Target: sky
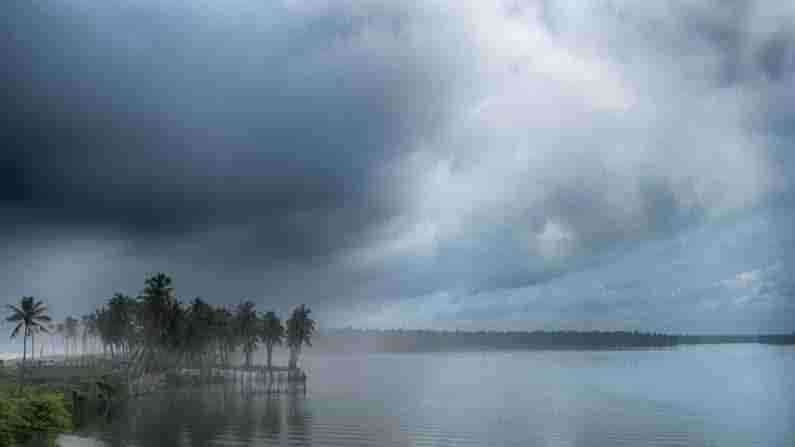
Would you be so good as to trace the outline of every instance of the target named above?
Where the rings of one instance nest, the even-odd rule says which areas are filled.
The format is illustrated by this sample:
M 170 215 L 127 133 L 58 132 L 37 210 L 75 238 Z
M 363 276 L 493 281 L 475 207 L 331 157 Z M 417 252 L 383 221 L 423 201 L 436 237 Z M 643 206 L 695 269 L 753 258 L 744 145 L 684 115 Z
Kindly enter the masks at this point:
M 173 277 L 178 297 L 234 305 L 244 300 L 284 314 L 300 302 L 310 306 L 321 327 L 480 329 L 618 329 L 697 333 L 792 332 L 795 328 L 795 183 L 795 3 L 764 1 L 541 0 L 537 1 L 255 0 L 35 0 L 0 4 L 0 96 L 0 304 L 31 294 L 47 303 L 54 318 L 91 312 L 116 292 L 140 294 L 145 276 L 164 271 Z

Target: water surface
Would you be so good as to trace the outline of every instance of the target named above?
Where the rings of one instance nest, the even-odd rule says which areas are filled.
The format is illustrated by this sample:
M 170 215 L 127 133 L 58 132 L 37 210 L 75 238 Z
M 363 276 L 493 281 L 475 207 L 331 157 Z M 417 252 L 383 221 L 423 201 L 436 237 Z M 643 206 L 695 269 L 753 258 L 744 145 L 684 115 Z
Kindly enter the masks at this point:
M 245 394 L 234 388 L 215 388 L 189 392 L 172 392 L 134 400 L 116 410 L 109 421 L 101 421 L 58 439 L 62 447 L 89 445 L 157 447 L 188 446 L 517 446 L 794 446 L 795 438 L 795 348 L 757 345 L 686 346 L 661 350 L 581 352 L 507 352 L 352 355 L 326 355 L 309 352 L 303 361 L 309 375 L 308 394 L 276 397 Z

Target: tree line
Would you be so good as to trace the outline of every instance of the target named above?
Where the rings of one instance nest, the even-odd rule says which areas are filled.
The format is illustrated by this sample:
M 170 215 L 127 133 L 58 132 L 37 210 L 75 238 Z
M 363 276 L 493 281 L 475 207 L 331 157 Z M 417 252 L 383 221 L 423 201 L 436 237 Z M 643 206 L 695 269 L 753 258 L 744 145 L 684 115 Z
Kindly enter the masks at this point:
M 253 354 L 263 345 L 267 353 L 267 367 L 272 369 L 272 354 L 275 347 L 285 345 L 290 350 L 289 367 L 295 369 L 303 346 L 310 346 L 316 323 L 310 316 L 311 310 L 305 305 L 297 306 L 284 323 L 274 311 L 258 312 L 255 303 L 247 300 L 232 308 L 209 303 L 198 297 L 185 304 L 176 297 L 172 279 L 162 272 L 146 279 L 141 295 L 133 296 L 117 293 L 94 312 L 82 316 L 80 320 L 70 316 L 60 323 L 53 324 L 45 304 L 32 297 L 23 297 L 18 305 L 7 305 L 12 314 L 5 320 L 15 324 L 10 337 L 23 336 L 23 365 L 27 358 L 27 340 L 31 338 L 31 353 L 35 352 L 35 336 L 42 333 L 61 336 L 66 355 L 82 353 L 99 352 L 114 359 L 140 362 L 148 369 L 162 369 L 179 365 L 212 366 L 219 365 L 230 366 L 235 353 L 243 352 L 245 368 L 253 366 Z
M 565 350 L 663 348 L 689 344 L 716 343 L 752 343 L 775 344 L 795 344 L 795 334 L 731 336 L 700 336 L 678 335 L 632 331 L 450 331 L 428 330 L 368 330 L 347 328 L 326 330 L 318 333 L 315 339 L 315 347 L 321 350 L 371 352 L 406 352 L 472 350 Z

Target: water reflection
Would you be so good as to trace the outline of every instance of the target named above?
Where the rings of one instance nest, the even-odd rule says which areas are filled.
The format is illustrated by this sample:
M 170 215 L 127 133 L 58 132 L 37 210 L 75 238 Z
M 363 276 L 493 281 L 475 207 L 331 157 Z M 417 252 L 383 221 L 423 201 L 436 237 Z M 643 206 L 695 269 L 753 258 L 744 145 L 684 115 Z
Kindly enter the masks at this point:
M 248 445 L 278 445 L 286 438 L 290 445 L 301 446 L 311 446 L 310 426 L 311 422 L 311 413 L 305 403 L 304 393 L 274 394 L 241 392 L 237 388 L 223 387 L 159 393 L 133 400 L 116 409 L 109 418 L 99 417 L 87 422 L 76 430 L 80 435 L 95 438 L 107 447 L 138 445 L 150 447 L 182 446 L 209 447 L 223 440 L 233 439 Z M 75 437 L 63 436 L 58 443 L 63 446 L 79 445 Z
M 287 431 L 289 444 L 293 446 L 307 446 L 311 445 L 311 437 L 310 433 L 311 421 L 311 413 L 304 405 L 304 398 L 302 394 L 293 393 L 288 396 L 287 425 Z
M 269 395 L 265 400 L 264 409 L 264 415 L 262 419 L 262 423 L 263 431 L 269 436 L 278 439 L 281 432 L 282 416 L 281 400 L 277 397 Z
M 276 395 L 258 392 L 242 392 L 239 386 L 171 392 L 135 400 L 76 431 L 76 435 L 61 437 L 61 447 L 92 446 L 164 447 L 179 446 L 320 446 L 361 445 L 400 447 L 427 445 L 543 447 L 553 445 L 576 447 L 659 446 L 792 447 L 795 443 L 794 406 L 795 376 L 786 373 L 795 369 L 794 350 L 759 346 L 734 346 L 725 348 L 700 348 L 660 351 L 499 353 L 476 353 L 347 357 L 306 358 L 308 365 L 324 374 L 315 374 L 308 398 L 301 393 Z M 751 362 L 740 355 L 754 356 Z

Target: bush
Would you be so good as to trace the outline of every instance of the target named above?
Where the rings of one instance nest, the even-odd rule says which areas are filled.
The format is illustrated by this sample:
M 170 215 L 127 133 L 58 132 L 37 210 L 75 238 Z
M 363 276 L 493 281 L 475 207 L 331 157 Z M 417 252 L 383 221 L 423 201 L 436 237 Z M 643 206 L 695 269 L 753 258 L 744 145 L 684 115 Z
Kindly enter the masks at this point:
M 26 442 L 35 436 L 51 436 L 71 428 L 71 415 L 68 409 L 66 401 L 62 395 L 50 393 L 29 393 L 16 396 L 0 395 L 0 447 L 12 446 L 16 443 L 22 443 Z
M 67 404 L 65 399 L 62 395 L 56 394 L 41 394 L 34 395 L 25 400 L 22 407 L 22 418 L 26 421 L 28 429 L 32 431 L 45 432 L 56 432 L 71 429 L 71 414 L 67 409 Z
M 19 415 L 17 403 L 6 396 L 0 393 L 0 447 L 10 446 L 14 444 L 16 432 L 13 427 L 19 426 L 23 425 L 23 421 Z

